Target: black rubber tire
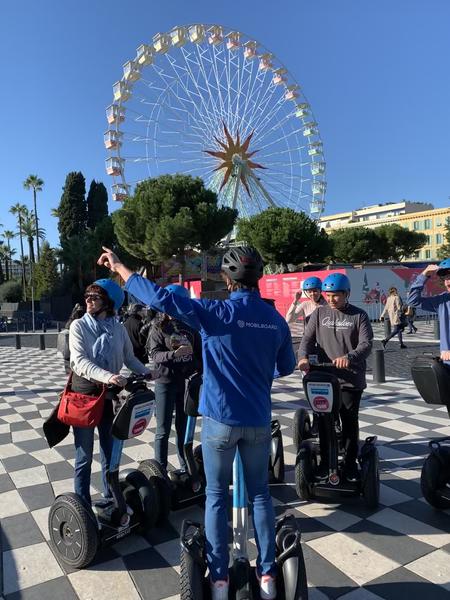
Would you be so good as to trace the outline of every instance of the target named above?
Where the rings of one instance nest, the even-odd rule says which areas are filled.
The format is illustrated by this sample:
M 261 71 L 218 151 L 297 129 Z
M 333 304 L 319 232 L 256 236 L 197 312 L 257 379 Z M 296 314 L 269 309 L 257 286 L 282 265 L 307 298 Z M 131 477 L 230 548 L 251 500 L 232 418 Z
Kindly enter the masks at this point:
M 141 505 L 140 508 L 140 524 L 139 529 L 140 533 L 144 533 L 148 532 L 155 527 L 159 513 L 159 499 L 157 494 L 142 471 L 136 469 L 129 472 L 126 476 L 126 482 L 130 484 L 136 491 L 139 497 Z
M 139 465 L 138 470 L 144 474 L 148 481 L 155 491 L 157 496 L 158 514 L 157 513 L 155 524 L 160 525 L 167 521 L 170 511 L 172 503 L 172 492 L 170 483 L 159 463 L 155 459 L 143 460 Z
M 311 487 L 310 482 L 312 481 L 313 465 L 313 450 L 310 443 L 306 442 L 303 442 L 297 454 L 295 466 L 295 486 L 298 497 L 302 500 L 310 500 L 312 497 Z
M 296 410 L 294 414 L 293 425 L 293 442 L 297 452 L 299 451 L 300 446 L 302 442 L 310 437 L 311 427 L 311 422 L 309 414 L 307 410 L 303 408 Z
M 378 507 L 379 503 L 380 486 L 379 473 L 379 465 L 378 452 L 375 445 L 372 450 L 366 454 L 366 455 L 362 460 L 361 468 L 362 486 L 362 493 L 366 506 L 370 509 L 374 509 Z
M 90 564 L 96 555 L 99 542 L 97 521 L 91 508 L 86 506 L 82 500 L 75 494 L 64 494 L 56 498 L 49 511 L 48 522 L 51 546 L 54 554 L 65 564 L 73 568 L 80 569 Z M 72 522 L 75 527 L 69 528 Z
M 269 479 L 271 483 L 283 483 L 285 478 L 285 466 L 284 457 L 283 440 L 281 430 L 276 438 L 272 438 L 271 443 L 271 454 L 269 462 Z
M 204 600 L 206 596 L 204 578 L 200 566 L 195 563 L 194 564 L 193 568 L 199 571 L 193 575 L 190 572 L 190 568 L 188 564 L 189 558 L 183 547 L 181 547 L 180 566 L 180 600 Z
M 437 456 L 432 452 L 426 459 L 422 468 L 421 477 L 421 486 L 422 494 L 429 504 L 436 508 L 445 510 L 450 508 L 450 502 L 438 494 L 438 490 L 444 487 L 450 480 L 450 463 L 448 469 L 446 470 Z M 445 459 L 449 460 L 450 456 Z

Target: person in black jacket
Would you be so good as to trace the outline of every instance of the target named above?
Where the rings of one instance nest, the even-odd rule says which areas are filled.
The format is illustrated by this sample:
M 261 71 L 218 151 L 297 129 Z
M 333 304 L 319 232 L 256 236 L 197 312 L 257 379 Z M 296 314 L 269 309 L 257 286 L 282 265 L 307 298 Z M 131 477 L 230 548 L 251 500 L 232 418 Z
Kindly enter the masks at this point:
M 123 324 L 129 335 L 133 348 L 134 355 L 144 364 L 147 362 L 147 356 L 146 345 L 147 337 L 145 332 L 143 332 L 143 324 L 144 326 L 143 316 L 144 306 L 140 304 L 131 304 L 128 310 L 128 317 Z
M 187 418 L 184 411 L 184 398 L 186 379 L 195 372 L 202 372 L 202 344 L 200 335 L 185 324 L 172 318 L 168 315 L 161 313 L 160 318 L 154 321 L 149 336 L 149 359 L 153 361 L 155 367 L 161 373 L 155 384 L 156 413 L 155 458 L 163 468 L 167 470 L 168 456 L 168 443 L 171 429 L 174 407 L 175 413 L 176 446 L 181 472 L 187 471 L 183 447 Z M 174 285 L 169 286 L 171 291 L 180 295 L 189 294 L 182 286 Z

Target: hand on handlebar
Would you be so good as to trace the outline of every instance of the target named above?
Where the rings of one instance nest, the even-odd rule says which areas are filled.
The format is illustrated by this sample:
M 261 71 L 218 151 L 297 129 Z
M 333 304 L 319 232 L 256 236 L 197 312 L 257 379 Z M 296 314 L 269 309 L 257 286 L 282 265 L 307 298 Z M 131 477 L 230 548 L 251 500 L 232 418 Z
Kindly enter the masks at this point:
M 450 361 L 450 351 L 446 350 L 448 351 L 441 351 L 440 356 L 441 360 L 446 361 Z
M 127 383 L 127 378 L 122 376 L 118 374 L 114 374 L 116 375 L 112 375 L 108 381 L 109 386 L 110 385 L 114 385 L 120 387 L 124 387 Z
M 341 357 L 340 357 L 333 359 L 332 363 L 336 368 L 347 369 L 349 368 L 350 364 L 350 363 L 349 359 L 345 356 Z
M 303 358 L 299 360 L 298 367 L 300 370 L 306 373 L 310 370 L 310 363 L 308 359 L 309 358 Z

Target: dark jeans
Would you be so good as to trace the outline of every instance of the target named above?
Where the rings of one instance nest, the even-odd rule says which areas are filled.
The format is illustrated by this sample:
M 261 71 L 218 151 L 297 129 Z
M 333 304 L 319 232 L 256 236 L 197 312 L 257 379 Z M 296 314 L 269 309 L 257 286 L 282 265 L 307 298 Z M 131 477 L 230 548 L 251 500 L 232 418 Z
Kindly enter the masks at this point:
M 157 382 L 155 386 L 156 414 L 155 457 L 164 469 L 167 469 L 168 455 L 168 445 L 172 422 L 174 407 L 175 409 L 175 424 L 177 453 L 181 469 L 186 469 L 186 464 L 184 456 L 184 441 L 187 418 L 184 411 L 184 401 L 185 379 L 163 383 Z
M 403 340 L 402 333 L 404 328 L 402 325 L 398 324 L 393 327 L 391 334 L 386 338 L 386 342 L 388 341 L 396 335 L 398 335 L 398 340 L 399 338 L 400 345 L 403 345 Z
M 342 404 L 340 410 L 340 415 L 342 427 L 342 434 L 343 446 L 345 450 L 345 463 L 352 463 L 357 460 L 358 453 L 359 431 L 359 423 L 358 421 L 359 407 L 362 394 L 362 390 L 358 390 L 342 389 Z M 324 435 L 322 419 L 319 419 L 319 435 L 322 436 Z M 324 452 L 320 454 L 324 457 Z
M 409 328 L 409 333 L 412 333 L 417 331 L 417 329 L 414 324 L 414 321 L 415 317 L 407 317 L 407 321 Z
M 90 489 L 91 469 L 93 453 L 94 433 L 95 428 L 81 428 L 73 427 L 75 443 L 75 475 L 74 484 L 75 492 L 83 498 L 87 504 L 91 505 Z M 100 455 L 102 470 L 103 493 L 106 498 L 111 496 L 106 478 L 106 474 L 109 469 L 111 456 L 112 442 L 111 427 L 113 419 L 112 400 L 106 400 L 102 419 L 97 428 L 99 436 L 100 450 Z

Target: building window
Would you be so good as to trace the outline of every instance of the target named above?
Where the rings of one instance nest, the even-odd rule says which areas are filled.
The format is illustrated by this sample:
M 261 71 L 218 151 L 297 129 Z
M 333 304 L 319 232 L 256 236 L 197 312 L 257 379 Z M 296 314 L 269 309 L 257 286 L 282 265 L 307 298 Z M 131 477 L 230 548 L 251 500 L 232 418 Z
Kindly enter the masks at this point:
M 425 249 L 425 259 L 430 259 L 431 257 L 431 250 L 427 249 L 426 251 Z
M 369 216 L 363 216 L 362 220 L 364 221 L 368 221 L 369 220 Z
M 442 244 L 443 242 L 443 238 L 442 234 L 436 234 L 435 240 L 436 238 L 436 244 Z
M 430 245 L 431 244 L 431 240 L 430 235 L 426 235 L 426 245 Z
M 413 227 L 415 231 L 420 230 L 420 222 L 418 221 L 414 221 Z
M 432 224 L 431 219 L 427 219 L 425 220 L 424 221 L 424 229 L 430 229 L 432 228 Z

